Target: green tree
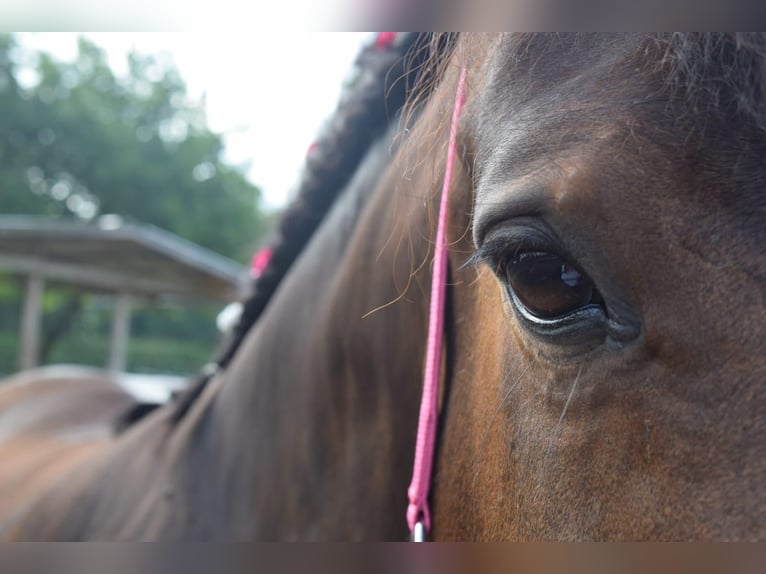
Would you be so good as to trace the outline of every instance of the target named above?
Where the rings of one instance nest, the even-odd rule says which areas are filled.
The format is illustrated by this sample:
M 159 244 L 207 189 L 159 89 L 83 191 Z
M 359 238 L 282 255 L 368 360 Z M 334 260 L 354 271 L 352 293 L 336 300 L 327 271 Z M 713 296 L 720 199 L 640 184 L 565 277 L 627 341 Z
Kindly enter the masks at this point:
M 208 128 L 203 104 L 191 101 L 179 72 L 166 58 L 131 54 L 128 73 L 123 77 L 115 76 L 102 49 L 85 39 L 80 39 L 77 60 L 64 63 L 45 53 L 35 54 L 21 49 L 12 35 L 0 34 L 0 213 L 37 215 L 93 221 L 103 214 L 117 214 L 125 220 L 153 224 L 243 263 L 248 260 L 270 220 L 258 209 L 260 193 L 237 167 L 228 165 L 222 160 L 223 139 Z M 208 359 L 217 337 L 213 320 L 218 306 L 214 304 L 192 309 L 139 309 L 134 315 L 130 367 L 177 371 L 182 364 L 191 372 Z M 109 329 L 108 316 L 97 299 L 82 300 L 80 293 L 54 287 L 46 295 L 47 316 L 44 325 L 44 351 L 51 360 L 102 364 L 106 349 L 95 350 L 104 344 Z M 19 290 L 5 278 L 8 287 L 0 288 L 0 356 L 0 371 L 8 371 L 13 359 Z M 63 337 L 72 328 L 80 333 Z
M 204 108 L 189 101 L 183 80 L 171 62 L 155 56 L 130 55 L 128 76 L 116 78 L 99 46 L 80 38 L 78 58 L 73 62 L 58 62 L 47 54 L 38 54 L 36 66 L 18 63 L 19 48 L 10 35 L 0 36 L 0 213 L 41 214 L 90 220 L 101 214 L 118 214 L 125 219 L 154 224 L 227 256 L 246 261 L 263 229 L 263 219 L 258 208 L 259 190 L 248 182 L 240 170 L 222 162 L 223 139 L 207 127 Z M 19 79 L 34 78 L 25 85 Z

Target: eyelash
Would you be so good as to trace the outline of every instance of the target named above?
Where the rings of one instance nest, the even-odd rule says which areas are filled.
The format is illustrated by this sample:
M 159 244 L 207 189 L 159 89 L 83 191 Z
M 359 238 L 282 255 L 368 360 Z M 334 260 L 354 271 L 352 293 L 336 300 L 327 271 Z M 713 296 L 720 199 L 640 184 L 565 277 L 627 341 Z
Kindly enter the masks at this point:
M 502 241 L 489 241 L 480 246 L 463 264 L 459 269 L 462 270 L 471 267 L 477 268 L 480 264 L 485 264 L 494 269 L 496 273 L 500 271 L 500 266 L 506 261 L 516 257 L 520 251 L 520 247 L 517 247 L 512 253 L 508 253 L 507 244 Z

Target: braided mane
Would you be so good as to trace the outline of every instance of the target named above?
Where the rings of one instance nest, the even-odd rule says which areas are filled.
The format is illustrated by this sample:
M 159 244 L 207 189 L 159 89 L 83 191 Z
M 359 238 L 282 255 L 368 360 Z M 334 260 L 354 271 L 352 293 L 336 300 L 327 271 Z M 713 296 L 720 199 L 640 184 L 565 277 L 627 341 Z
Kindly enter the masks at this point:
M 178 397 L 173 416 L 176 422 L 184 416 L 214 374 L 227 367 L 251 328 L 259 318 L 290 268 L 351 178 L 375 141 L 382 136 L 418 86 L 420 72 L 432 52 L 444 50 L 445 38 L 436 39 L 429 34 L 404 33 L 383 37 L 384 32 L 377 40 L 364 47 L 358 55 L 337 108 L 309 153 L 295 199 L 282 217 L 271 245 L 272 254 L 268 265 L 252 286 L 252 295 L 246 300 L 238 322 L 218 353 L 216 360 L 206 366 L 189 389 Z

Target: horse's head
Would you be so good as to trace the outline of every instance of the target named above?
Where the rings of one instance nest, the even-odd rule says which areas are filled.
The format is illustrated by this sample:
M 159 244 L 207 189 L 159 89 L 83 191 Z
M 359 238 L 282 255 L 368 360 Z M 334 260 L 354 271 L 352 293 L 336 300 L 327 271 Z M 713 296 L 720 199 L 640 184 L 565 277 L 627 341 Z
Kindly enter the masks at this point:
M 764 200 L 766 41 L 722 36 L 479 36 L 435 41 L 443 58 L 423 70 L 429 94 L 403 116 L 411 121 L 396 149 L 387 141 L 373 148 L 351 181 L 309 177 L 301 200 L 283 225 L 283 238 L 244 313 L 253 323 L 227 370 L 183 424 L 199 446 L 180 476 L 199 478 L 189 490 L 198 515 L 221 518 L 200 523 L 220 536 L 270 538 L 403 538 L 427 327 L 433 238 L 456 86 L 462 68 L 467 70 L 467 100 L 457 129 L 459 161 L 452 182 L 448 235 L 450 266 L 439 442 L 432 490 L 434 537 L 470 539 L 589 538 L 607 539 L 766 538 L 766 408 Z M 354 139 L 351 146 L 321 154 L 312 169 L 321 170 L 362 154 Z M 317 222 L 315 206 L 344 186 L 344 191 L 306 245 L 301 242 Z M 358 98 L 332 129 L 345 130 L 366 113 Z M 371 84 L 369 94 L 385 93 Z
M 23 516 L 14 514 L 14 537 L 60 539 L 403 539 L 405 515 L 426 341 L 434 230 L 458 78 L 467 74 L 465 107 L 457 125 L 458 164 L 452 179 L 448 220 L 449 266 L 439 439 L 432 493 L 433 534 L 438 539 L 766 539 L 766 250 L 766 38 L 759 36 L 536 35 L 438 37 L 432 67 L 418 38 L 407 36 L 368 47 L 359 60 L 367 63 L 310 159 L 297 200 L 280 225 L 272 256 L 214 370 L 180 400 L 145 419 L 44 494 Z M 410 79 L 400 57 L 412 46 L 426 96 L 403 115 L 408 127 L 393 146 L 388 114 L 403 105 Z M 30 469 L 25 452 L 24 464 L 3 459 L 15 485 Z
M 763 90 L 766 80 L 766 40 L 723 36 L 541 36 L 460 38 L 437 91 L 412 136 L 426 146 L 410 152 L 410 162 L 446 143 L 445 121 L 459 67 L 468 67 L 468 97 L 459 132 L 464 167 L 453 182 L 454 203 L 450 223 L 452 281 L 441 442 L 437 452 L 433 512 L 437 538 L 764 538 L 766 529 L 766 355 L 764 351 L 766 308 L 766 141 Z M 442 169 L 438 161 L 421 171 L 425 180 Z

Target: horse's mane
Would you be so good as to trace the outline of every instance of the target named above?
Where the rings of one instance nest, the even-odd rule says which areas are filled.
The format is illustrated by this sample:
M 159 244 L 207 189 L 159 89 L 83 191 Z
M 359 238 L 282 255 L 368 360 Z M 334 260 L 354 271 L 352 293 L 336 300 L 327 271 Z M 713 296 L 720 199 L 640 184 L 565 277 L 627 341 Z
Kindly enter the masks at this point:
M 766 33 L 661 33 L 655 37 L 662 56 L 658 62 L 666 71 L 671 89 L 683 96 L 685 104 L 690 112 L 720 113 L 735 111 L 762 130 L 766 130 Z
M 253 283 L 250 296 L 244 303 L 241 315 L 231 334 L 220 349 L 214 362 L 208 364 L 186 392 L 177 397 L 173 419 L 177 421 L 184 416 L 214 374 L 228 365 L 252 326 L 256 323 L 295 260 L 313 235 L 338 196 L 344 189 L 374 142 L 385 133 L 390 123 L 399 116 L 406 103 L 413 101 L 413 94 L 422 94 L 430 88 L 432 78 L 421 73 L 433 59 L 434 53 L 444 53 L 448 45 L 454 43 L 454 37 L 447 35 L 401 33 L 382 45 L 380 36 L 360 51 L 337 107 L 308 156 L 295 198 L 282 217 L 271 243 L 271 259 L 263 272 Z
M 678 111 L 688 120 L 702 115 L 722 119 L 724 124 L 737 118 L 737 129 L 748 121 L 766 132 L 766 32 L 729 32 L 667 33 L 639 34 L 641 40 L 636 54 L 638 69 L 661 80 L 668 92 L 662 96 L 679 103 Z M 514 36 L 514 55 L 522 56 L 531 43 L 538 43 L 538 50 L 545 50 L 545 44 L 552 48 L 561 44 L 560 34 L 544 34 L 525 33 Z M 604 35 L 604 42 L 611 42 L 610 35 Z

